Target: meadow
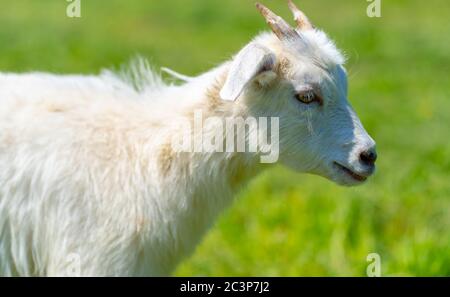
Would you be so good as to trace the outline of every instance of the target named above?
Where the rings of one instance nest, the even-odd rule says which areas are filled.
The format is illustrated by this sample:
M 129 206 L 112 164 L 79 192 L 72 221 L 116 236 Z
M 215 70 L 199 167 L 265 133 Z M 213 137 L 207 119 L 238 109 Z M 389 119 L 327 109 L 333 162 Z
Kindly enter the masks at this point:
M 380 255 L 382 276 L 450 276 L 450 22 L 448 18 L 450 2 L 438 0 L 382 0 L 381 18 L 369 18 L 366 14 L 367 0 L 296 0 L 313 23 L 327 32 L 348 57 L 349 97 L 366 128 L 376 141 L 379 156 L 376 175 L 361 187 L 342 188 L 320 177 L 298 174 L 281 167 L 270 169 L 253 181 L 237 198 L 233 206 L 226 211 L 195 252 L 175 273 L 182 276 L 366 276 L 367 254 L 376 253 Z M 103 68 L 118 69 L 137 54 L 147 57 L 155 67 L 165 66 L 190 75 L 196 75 L 227 59 L 259 32 L 268 28 L 255 9 L 253 0 L 101 0 L 81 0 L 81 18 L 67 18 L 66 13 L 67 2 L 63 0 L 3 0 L 0 12 L 0 70 L 5 72 L 48 71 L 59 73 L 97 73 Z M 284 0 L 264 0 L 265 4 L 287 19 L 292 19 Z

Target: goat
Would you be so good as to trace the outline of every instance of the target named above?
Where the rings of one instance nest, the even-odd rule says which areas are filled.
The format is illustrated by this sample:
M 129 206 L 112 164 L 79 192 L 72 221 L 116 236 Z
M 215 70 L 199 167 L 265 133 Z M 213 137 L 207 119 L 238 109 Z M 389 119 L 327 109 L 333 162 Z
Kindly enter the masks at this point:
M 205 117 L 222 120 L 226 118 L 278 118 L 280 126 L 270 134 L 279 133 L 279 161 L 296 171 L 320 175 L 347 186 L 361 184 L 375 171 L 375 142 L 367 133 L 347 100 L 347 80 L 343 56 L 324 32 L 315 28 L 303 13 L 289 0 L 297 25 L 295 29 L 259 2 L 257 8 L 273 31 L 259 34 L 229 61 L 197 77 L 189 77 L 170 72 L 185 82 L 178 85 L 168 85 L 143 61 L 135 63 L 129 74 L 121 75 L 106 71 L 96 76 L 56 75 L 42 73 L 0 74 L 0 238 L 0 276 L 52 276 L 71 275 L 94 276 L 157 276 L 170 274 L 181 260 L 190 254 L 221 211 L 232 203 L 234 195 L 252 178 L 271 165 L 261 162 L 262 148 L 252 152 L 224 151 L 176 151 L 171 140 L 186 134 L 180 126 L 193 123 L 195 114 L 199 112 Z M 216 120 L 203 126 L 204 133 L 224 136 L 221 141 L 231 140 Z M 191 131 L 189 135 L 196 141 L 202 135 Z M 244 127 L 245 140 L 249 140 L 251 130 Z M 258 129 L 267 131 L 276 125 L 272 124 Z

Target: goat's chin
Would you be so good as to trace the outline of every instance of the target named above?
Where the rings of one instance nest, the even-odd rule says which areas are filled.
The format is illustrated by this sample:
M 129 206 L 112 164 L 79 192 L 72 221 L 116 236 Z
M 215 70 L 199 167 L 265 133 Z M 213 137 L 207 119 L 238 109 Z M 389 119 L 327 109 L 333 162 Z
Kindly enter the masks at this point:
M 368 177 L 356 176 L 342 170 L 333 170 L 329 175 L 325 177 L 339 185 L 343 186 L 350 187 L 361 185 L 365 183 L 367 181 Z
M 352 178 L 333 173 L 329 174 L 317 173 L 309 173 L 311 174 L 319 176 L 328 180 L 340 186 L 351 187 L 357 186 L 362 184 L 366 182 L 364 181 L 360 181 L 353 179 Z
M 296 172 L 315 175 L 322 177 L 341 186 L 352 187 L 361 185 L 365 183 L 369 177 L 358 178 L 344 171 L 333 168 L 326 169 L 322 168 L 322 170 L 317 168 L 313 170 L 300 170 L 291 165 L 287 167 Z
M 341 186 L 351 187 L 358 186 L 366 182 L 365 181 L 361 181 L 345 177 L 346 178 L 339 177 L 337 178 L 328 178 L 332 181 Z
M 361 185 L 365 183 L 369 177 L 355 176 L 355 174 L 351 174 L 341 169 L 338 169 L 334 166 L 330 166 L 332 167 L 322 171 L 315 170 L 314 172 L 308 172 L 311 174 L 320 176 L 341 186 L 352 187 Z

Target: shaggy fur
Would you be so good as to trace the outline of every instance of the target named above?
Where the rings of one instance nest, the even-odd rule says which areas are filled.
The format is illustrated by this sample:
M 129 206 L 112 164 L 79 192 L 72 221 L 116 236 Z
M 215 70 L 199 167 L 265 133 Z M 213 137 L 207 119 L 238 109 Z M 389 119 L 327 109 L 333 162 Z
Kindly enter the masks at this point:
M 205 116 L 221 117 L 276 116 L 280 118 L 280 161 L 298 171 L 318 174 L 347 185 L 361 183 L 333 164 L 334 160 L 368 177 L 373 171 L 359 161 L 358 154 L 363 149 L 372 148 L 374 144 L 349 106 L 346 96 L 346 76 L 342 66 L 343 58 L 330 40 L 320 30 L 300 32 L 303 42 L 295 46 L 282 42 L 270 33 L 263 33 L 251 42 L 271 52 L 275 59 L 273 67 L 253 78 L 236 101 L 223 101 L 219 94 L 236 58 L 179 86 L 165 84 L 143 61 L 136 62 L 129 72 L 122 75 L 105 72 L 98 76 L 53 75 L 41 73 L 16 74 L 0 73 L 0 275 L 41 276 L 69 275 L 74 263 L 71 259 L 75 256 L 79 274 L 86 276 L 147 276 L 168 275 L 184 257 L 189 255 L 220 212 L 232 202 L 234 194 L 254 176 L 269 165 L 259 163 L 259 153 L 178 153 L 171 148 L 170 139 L 181 132 L 177 123 L 187 119 L 191 121 L 194 110 L 201 110 Z M 324 102 L 323 106 L 301 104 L 294 96 L 295 91 L 309 85 L 320 86 Z

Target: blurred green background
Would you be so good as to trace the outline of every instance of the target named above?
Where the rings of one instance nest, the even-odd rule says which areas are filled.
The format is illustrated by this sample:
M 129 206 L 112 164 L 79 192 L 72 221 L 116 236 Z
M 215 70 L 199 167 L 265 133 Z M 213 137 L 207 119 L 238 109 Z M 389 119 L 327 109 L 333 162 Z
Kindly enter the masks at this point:
M 356 188 L 341 188 L 322 178 L 294 173 L 280 167 L 268 171 L 258 178 L 242 193 L 232 208 L 225 212 L 192 257 L 183 263 L 175 274 L 181 276 L 366 276 L 366 255 L 377 252 L 381 258 L 381 275 L 450 276 L 450 143 L 449 139 L 450 117 L 450 2 L 439 0 L 382 0 L 382 18 L 367 18 L 365 9 L 369 3 L 364 0 L 333 1 L 319 0 L 297 0 L 299 5 L 316 25 L 327 32 L 347 55 L 350 86 L 350 98 L 365 127 L 377 142 L 379 156 L 377 175 L 364 185 Z M 67 1 L 61 0 L 2 0 L 0 14 L 0 70 L 17 72 L 36 70 L 58 72 L 96 73 L 103 67 L 117 68 L 137 54 L 145 55 L 155 66 L 166 66 L 191 75 L 204 71 L 228 58 L 260 31 L 268 29 L 255 9 L 253 0 L 96 0 L 81 0 L 82 17 L 71 19 L 66 16 Z M 287 19 L 292 18 L 284 0 L 264 0 L 265 4 Z

